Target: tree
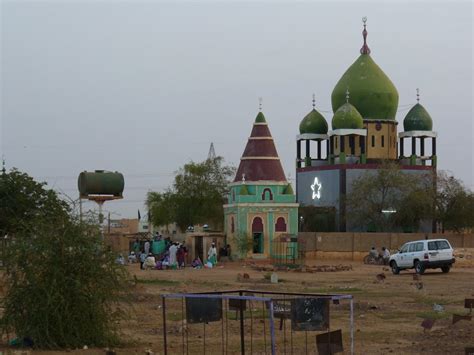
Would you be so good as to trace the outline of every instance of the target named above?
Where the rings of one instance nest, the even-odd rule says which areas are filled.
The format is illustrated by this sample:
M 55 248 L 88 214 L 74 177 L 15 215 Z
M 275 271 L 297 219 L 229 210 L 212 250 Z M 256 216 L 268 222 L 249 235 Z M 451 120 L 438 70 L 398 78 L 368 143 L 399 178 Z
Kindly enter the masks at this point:
M 155 226 L 160 226 L 165 225 L 168 234 L 168 225 L 175 221 L 175 214 L 176 208 L 174 195 L 171 190 L 168 190 L 163 193 L 155 192 L 148 192 L 147 199 L 146 203 L 151 221 Z
M 158 225 L 167 224 L 172 221 L 176 222 L 180 228 L 184 229 L 190 225 L 202 223 L 210 224 L 216 227 L 221 227 L 223 222 L 223 206 L 230 181 L 235 172 L 234 168 L 229 166 L 223 165 L 223 157 L 217 157 L 208 159 L 200 163 L 191 162 L 184 165 L 177 173 L 172 187 L 163 194 L 152 192 L 148 194 L 147 202 L 148 208 L 151 213 L 153 224 Z M 171 212 L 171 216 L 167 214 Z
M 474 224 L 474 194 L 462 184 L 462 182 L 446 172 L 439 172 L 437 179 L 436 212 L 437 219 L 442 225 L 442 230 L 452 230 L 459 232 L 465 229 L 473 228 Z
M 60 220 L 69 214 L 69 208 L 67 203 L 61 200 L 54 191 L 45 189 L 46 183 L 39 183 L 25 173 L 20 172 L 13 168 L 10 172 L 0 174 L 0 234 L 2 237 L 6 234 L 13 234 L 38 220 Z
M 30 339 L 36 348 L 77 348 L 85 345 L 104 346 L 113 346 L 119 343 L 117 321 L 123 317 L 123 301 L 126 300 L 128 274 L 122 266 L 115 263 L 114 255 L 103 246 L 98 226 L 86 221 L 80 222 L 70 215 L 68 206 L 51 190 L 46 190 L 44 184 L 39 184 L 25 174 L 14 170 L 8 174 L 4 174 L 0 177 L 1 207 L 9 216 L 2 219 L 2 228 L 9 233 L 5 257 L 4 285 L 6 289 L 3 305 L 4 310 L 0 322 L 0 328 L 4 333 L 13 334 L 19 339 Z
M 396 164 L 386 163 L 375 172 L 367 172 L 355 181 L 346 197 L 346 215 L 350 217 L 350 222 L 355 226 L 361 228 L 369 228 L 384 232 L 392 231 L 400 227 L 416 229 L 422 220 L 432 218 L 434 213 L 434 192 L 433 175 L 429 173 L 421 176 L 401 171 Z

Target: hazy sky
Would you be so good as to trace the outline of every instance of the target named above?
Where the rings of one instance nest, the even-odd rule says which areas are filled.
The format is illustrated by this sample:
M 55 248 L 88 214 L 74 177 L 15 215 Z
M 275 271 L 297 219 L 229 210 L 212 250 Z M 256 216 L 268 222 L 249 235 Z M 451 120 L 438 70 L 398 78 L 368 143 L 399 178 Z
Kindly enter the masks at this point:
M 400 98 L 397 116 L 400 131 L 404 116 L 416 99 L 416 87 L 421 89 L 421 102 L 430 113 L 439 136 L 437 149 L 439 168 L 451 171 L 473 188 L 473 10 L 471 2 L 339 2 L 199 2 L 79 1 L 49 2 L 1 1 L 1 98 L 0 153 L 5 156 L 8 168 L 16 167 L 73 197 L 77 197 L 77 176 L 83 170 L 106 169 L 124 172 L 126 182 L 125 199 L 106 204 L 105 209 L 115 213 L 114 217 L 136 217 L 138 207 L 144 215 L 143 201 L 148 190 L 162 190 L 171 183 L 176 170 L 189 160 L 205 160 L 211 142 L 228 163 L 237 166 L 258 109 L 258 97 L 263 97 L 263 108 L 287 175 L 295 179 L 295 139 L 300 121 L 311 108 L 311 94 L 316 93 L 317 107 L 330 123 L 332 116 L 330 97 L 333 88 L 343 73 L 357 59 L 362 42 L 361 17 L 368 16 L 368 43 L 374 59 L 396 85 Z

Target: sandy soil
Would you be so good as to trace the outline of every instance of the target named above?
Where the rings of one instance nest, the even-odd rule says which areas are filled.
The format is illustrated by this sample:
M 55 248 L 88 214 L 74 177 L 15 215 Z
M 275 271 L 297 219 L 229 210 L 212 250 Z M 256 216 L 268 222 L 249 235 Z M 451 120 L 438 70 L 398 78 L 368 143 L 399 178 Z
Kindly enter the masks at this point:
M 460 321 L 452 326 L 452 315 L 470 313 L 464 306 L 464 298 L 474 298 L 474 266 L 472 260 L 460 260 L 447 275 L 437 270 L 428 270 L 420 279 L 424 287 L 418 290 L 413 279 L 414 271 L 404 271 L 399 275 L 392 275 L 390 271 L 382 266 L 374 266 L 336 261 L 315 264 L 335 265 L 339 264 L 352 265 L 351 271 L 309 273 L 281 271 L 276 272 L 281 282 L 272 285 L 268 280 L 268 272 L 255 270 L 243 263 L 225 263 L 214 269 L 195 270 L 191 269 L 162 271 L 153 270 L 141 271 L 137 265 L 126 266 L 136 281 L 134 292 L 134 304 L 128 320 L 123 322 L 121 328 L 130 345 L 121 349 L 114 349 L 117 353 L 126 354 L 135 353 L 144 354 L 147 349 L 157 354 L 163 354 L 161 293 L 173 293 L 243 289 L 315 293 L 348 294 L 354 295 L 355 311 L 355 354 L 464 354 L 465 347 L 474 347 L 474 321 Z M 182 302 L 169 300 L 167 308 L 169 354 L 182 354 L 182 339 L 189 341 L 189 354 L 203 354 L 203 324 L 187 325 L 181 318 Z M 229 311 L 226 321 L 209 323 L 206 330 L 207 354 L 221 354 L 222 337 L 229 339 L 228 353 L 238 353 L 239 322 L 235 320 L 235 312 Z M 277 353 L 290 352 L 292 341 L 295 352 L 305 353 L 305 336 L 309 335 L 309 353 L 316 353 L 314 333 L 290 332 L 290 321 L 285 321 L 283 329 L 279 330 L 279 320 L 276 321 Z M 263 329 L 268 333 L 269 323 L 263 320 L 263 308 L 261 304 L 253 303 L 253 315 L 246 314 L 246 338 L 254 337 L 253 350 L 248 344 L 247 353 L 264 354 L 262 341 L 269 342 L 269 338 L 263 339 Z M 344 342 L 344 353 L 349 354 L 349 306 L 345 301 L 338 305 L 331 305 L 331 329 L 342 329 Z M 428 317 L 436 320 L 431 330 L 424 330 L 420 323 Z M 72 350 L 72 353 L 104 353 L 104 349 Z M 441 312 L 433 311 L 433 304 L 440 304 L 445 309 Z M 385 281 L 377 281 L 376 274 L 385 273 Z M 249 280 L 241 280 L 238 275 L 249 274 Z

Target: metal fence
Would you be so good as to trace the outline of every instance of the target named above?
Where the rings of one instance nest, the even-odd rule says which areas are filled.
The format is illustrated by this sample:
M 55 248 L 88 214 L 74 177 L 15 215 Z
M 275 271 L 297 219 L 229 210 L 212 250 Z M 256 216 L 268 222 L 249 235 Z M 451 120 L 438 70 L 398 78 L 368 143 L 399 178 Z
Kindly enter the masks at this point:
M 354 353 L 353 295 L 335 295 L 248 290 L 232 290 L 227 291 L 186 294 L 172 294 L 162 295 L 163 329 L 163 354 L 170 354 L 293 354 L 297 353 L 312 354 L 334 354 L 345 350 Z M 343 328 L 350 331 L 343 334 Z

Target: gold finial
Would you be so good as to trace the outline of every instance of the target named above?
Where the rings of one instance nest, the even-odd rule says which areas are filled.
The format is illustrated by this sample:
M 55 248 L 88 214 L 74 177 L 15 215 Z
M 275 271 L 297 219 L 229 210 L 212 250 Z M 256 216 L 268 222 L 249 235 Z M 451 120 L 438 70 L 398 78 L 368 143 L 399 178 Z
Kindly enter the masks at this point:
M 315 108 L 315 95 L 313 92 L 312 99 L 312 104 L 314 110 Z
M 258 101 L 259 99 L 259 110 L 261 113 L 262 109 L 262 104 L 263 100 L 262 97 L 259 97 Z
M 417 99 L 417 103 L 419 103 L 420 99 L 420 93 L 418 92 L 420 92 L 419 88 L 416 89 L 417 95 L 416 93 Z
M 348 88 L 346 88 L 346 103 L 349 103 L 350 93 Z

